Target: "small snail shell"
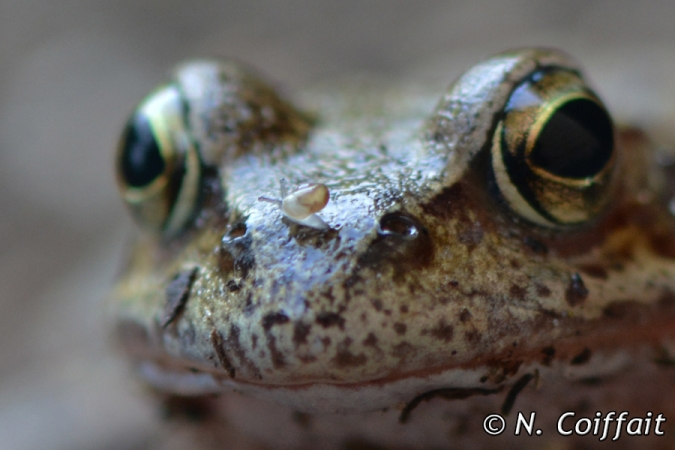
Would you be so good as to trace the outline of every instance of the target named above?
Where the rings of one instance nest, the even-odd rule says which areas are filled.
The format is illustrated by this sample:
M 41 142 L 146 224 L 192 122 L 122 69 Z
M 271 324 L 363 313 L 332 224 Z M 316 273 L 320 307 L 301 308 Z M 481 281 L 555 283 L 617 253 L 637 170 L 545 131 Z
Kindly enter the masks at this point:
M 322 210 L 328 202 L 330 197 L 328 189 L 324 184 L 309 184 L 285 196 L 281 201 L 264 197 L 259 197 L 259 200 L 279 204 L 283 214 L 291 221 L 317 229 L 327 229 L 330 227 L 319 217 L 315 213 Z M 285 187 L 282 182 L 282 194 L 285 194 Z
M 312 214 L 316 213 L 324 208 L 328 202 L 329 198 L 329 193 L 327 187 L 322 184 L 313 184 L 299 189 L 287 196 L 282 201 L 282 211 L 288 217 L 294 220 L 301 220 Z

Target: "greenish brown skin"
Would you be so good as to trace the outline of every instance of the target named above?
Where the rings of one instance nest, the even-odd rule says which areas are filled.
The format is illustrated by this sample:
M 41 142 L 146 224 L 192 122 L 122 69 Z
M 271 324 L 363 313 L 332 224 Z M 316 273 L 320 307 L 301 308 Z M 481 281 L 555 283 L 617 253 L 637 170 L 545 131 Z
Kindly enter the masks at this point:
M 556 378 L 567 369 L 585 366 L 584 377 L 600 376 L 622 368 L 605 362 L 616 355 L 637 354 L 644 362 L 662 355 L 675 336 L 675 221 L 666 207 L 673 190 L 666 181 L 668 168 L 657 166 L 647 138 L 635 129 L 622 129 L 617 136 L 617 176 L 608 208 L 590 224 L 552 229 L 530 224 L 509 208 L 496 189 L 490 165 L 490 145 L 498 116 L 513 88 L 535 68 L 554 65 L 577 69 L 568 56 L 553 50 L 525 50 L 499 55 L 473 68 L 443 94 L 406 96 L 406 90 L 388 89 L 347 97 L 342 92 L 313 95 L 307 115 L 273 96 L 256 102 L 256 89 L 243 82 L 233 91 L 244 92 L 253 100 L 220 108 L 261 110 L 273 103 L 268 124 L 239 121 L 225 131 L 217 110 L 198 115 L 201 105 L 191 112 L 206 167 L 201 202 L 195 218 L 180 235 L 171 238 L 140 234 L 110 302 L 119 340 L 147 382 L 165 392 L 194 395 L 235 391 L 280 402 L 297 411 L 314 413 L 371 411 L 388 407 L 400 408 L 429 390 L 456 389 L 466 393 L 505 392 L 526 373 Z M 281 178 L 291 186 L 323 182 L 330 191 L 330 203 L 317 214 L 331 227 L 328 231 L 312 229 L 285 218 L 278 206 L 257 200 L 261 196 L 278 198 Z

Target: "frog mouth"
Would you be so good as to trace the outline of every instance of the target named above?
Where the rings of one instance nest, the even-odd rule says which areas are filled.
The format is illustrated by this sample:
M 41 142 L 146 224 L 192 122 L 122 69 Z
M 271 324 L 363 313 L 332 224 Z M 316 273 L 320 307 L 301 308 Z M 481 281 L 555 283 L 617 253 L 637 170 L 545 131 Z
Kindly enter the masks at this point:
M 599 379 L 614 379 L 620 374 L 640 371 L 643 365 L 651 370 L 655 368 L 651 352 L 636 353 L 624 350 L 610 352 L 599 352 L 581 368 L 567 363 L 555 362 L 546 366 L 539 363 L 522 364 L 515 373 L 499 382 L 485 381 L 486 373 L 494 372 L 494 366 L 484 366 L 471 369 L 455 368 L 433 374 L 410 376 L 394 380 L 375 380 L 367 382 L 343 384 L 335 383 L 308 383 L 296 385 L 262 385 L 237 382 L 227 377 L 191 370 L 174 370 L 156 362 L 146 361 L 138 363 L 137 370 L 141 378 L 159 391 L 168 392 L 183 396 L 225 395 L 229 392 L 235 392 L 284 405 L 297 412 L 327 414 L 344 414 L 382 410 L 393 406 L 400 411 L 399 419 L 401 423 L 407 422 L 415 408 L 421 403 L 438 397 L 447 400 L 462 400 L 471 397 L 497 397 L 492 403 L 503 414 L 509 414 L 519 393 L 528 385 L 536 387 L 542 378 L 547 383 L 564 383 L 568 385 L 593 385 Z
M 462 365 L 431 370 L 421 370 L 361 381 L 317 380 L 300 380 L 280 382 L 244 378 L 233 373 L 238 368 L 214 367 L 212 362 L 200 363 L 187 359 L 177 359 L 164 351 L 148 345 L 148 337 L 139 326 L 128 323 L 118 331 L 132 356 L 137 372 L 143 380 L 160 391 L 192 396 L 223 394 L 234 391 L 279 403 L 298 411 L 310 413 L 345 413 L 371 411 L 398 405 L 409 405 L 401 410 L 401 420 L 406 421 L 411 412 L 419 403 L 432 398 L 459 399 L 475 396 L 497 396 L 503 404 L 513 403 L 513 397 L 529 383 L 538 384 L 539 380 L 569 383 L 592 383 L 588 380 L 613 379 L 625 372 L 658 370 L 672 363 L 672 358 L 666 348 L 675 349 L 675 335 L 672 320 L 661 310 L 662 320 L 644 321 L 648 309 L 643 305 L 623 305 L 614 307 L 614 314 L 642 315 L 631 326 L 595 334 L 591 339 L 586 336 L 531 351 L 527 354 L 504 353 L 493 358 L 483 357 Z

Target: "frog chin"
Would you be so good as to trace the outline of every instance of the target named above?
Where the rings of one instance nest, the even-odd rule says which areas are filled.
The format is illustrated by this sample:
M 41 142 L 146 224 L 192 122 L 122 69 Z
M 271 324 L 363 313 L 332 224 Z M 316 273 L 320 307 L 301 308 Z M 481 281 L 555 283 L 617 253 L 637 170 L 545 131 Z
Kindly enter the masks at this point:
M 182 396 L 213 395 L 235 392 L 284 405 L 298 412 L 316 414 L 345 414 L 375 411 L 390 408 L 401 408 L 404 414 L 409 406 L 431 398 L 436 394 L 447 399 L 462 399 L 472 396 L 481 396 L 497 394 L 508 397 L 517 394 L 525 385 L 534 380 L 534 386 L 538 385 L 540 379 L 561 378 L 570 381 L 580 381 L 615 375 L 623 371 L 636 361 L 636 355 L 623 349 L 610 352 L 596 352 L 583 366 L 556 361 L 546 365 L 539 363 L 522 364 L 514 373 L 492 377 L 486 374 L 495 374 L 495 367 L 485 366 L 470 368 L 452 368 L 437 373 L 422 375 L 412 375 L 392 380 L 371 380 L 358 383 L 307 383 L 295 385 L 265 385 L 235 381 L 224 375 L 168 367 L 153 361 L 142 361 L 138 367 L 139 375 L 157 390 Z M 642 356 L 649 358 L 646 351 Z

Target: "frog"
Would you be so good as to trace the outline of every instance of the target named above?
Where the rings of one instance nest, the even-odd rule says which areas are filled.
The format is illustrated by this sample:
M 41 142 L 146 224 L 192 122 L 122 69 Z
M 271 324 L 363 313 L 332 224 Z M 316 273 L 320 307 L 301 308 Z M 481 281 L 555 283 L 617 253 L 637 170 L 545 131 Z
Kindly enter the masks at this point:
M 559 422 L 567 410 L 592 418 L 611 410 L 675 416 L 675 219 L 673 215 L 672 151 L 656 147 L 640 128 L 616 124 L 573 57 L 554 48 L 524 48 L 499 53 L 471 67 L 444 91 L 383 83 L 350 84 L 305 92 L 299 107 L 254 70 L 234 61 L 204 59 L 187 62 L 139 104 L 123 130 L 115 159 L 119 192 L 139 226 L 108 304 L 112 334 L 142 382 L 164 399 L 168 411 L 197 411 L 200 421 L 171 421 L 167 433 L 186 427 L 205 448 L 316 448 L 318 438 L 323 448 L 541 448 L 543 442 L 561 448 L 599 444 L 599 436 L 561 436 L 574 422 Z M 514 435 L 515 419 L 536 412 L 539 438 Z M 484 424 L 497 413 L 510 427 L 497 438 Z M 646 446 L 663 443 L 660 435 L 633 437 Z

